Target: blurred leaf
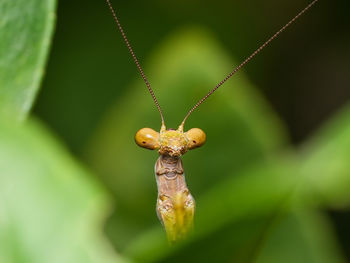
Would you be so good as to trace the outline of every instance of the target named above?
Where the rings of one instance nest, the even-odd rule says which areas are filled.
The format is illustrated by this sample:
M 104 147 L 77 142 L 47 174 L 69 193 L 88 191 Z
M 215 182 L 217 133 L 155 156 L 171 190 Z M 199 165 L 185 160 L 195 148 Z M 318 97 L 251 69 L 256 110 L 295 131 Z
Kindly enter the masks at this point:
M 42 77 L 44 72 L 44 68 L 54 27 L 55 10 L 56 0 L 2 0 L 0 3 L 0 98 L 0 113 L 4 113 L 7 115 L 13 115 L 18 119 L 24 119 L 31 107 L 38 89 Z
M 235 176 L 234 171 L 238 171 L 248 166 L 253 162 L 264 159 L 277 150 L 285 143 L 284 131 L 278 119 L 241 72 L 226 84 L 196 112 L 189 118 L 186 128 L 201 127 L 207 134 L 207 143 L 203 148 L 184 155 L 184 164 L 189 186 L 195 197 L 204 192 L 228 176 Z M 140 149 L 134 143 L 133 136 L 137 130 L 143 127 L 151 127 L 157 130 L 160 128 L 160 120 L 157 112 L 144 84 L 140 81 L 130 87 L 130 92 L 123 100 L 119 100 L 116 105 L 107 115 L 88 148 L 88 160 L 112 191 L 117 201 L 117 213 L 111 220 L 107 230 L 118 247 L 126 246 L 129 240 L 151 224 L 159 224 L 154 210 L 156 195 L 153 166 L 158 154 Z M 168 38 L 157 50 L 150 60 L 147 73 L 162 106 L 168 128 L 177 127 L 191 106 L 220 81 L 235 65 L 210 34 L 198 28 L 191 28 L 177 33 Z
M 261 240 L 261 236 L 265 236 L 278 217 L 284 214 L 290 207 L 289 200 L 296 183 L 293 166 L 284 161 L 278 163 L 264 163 L 253 167 L 241 173 L 226 179 L 223 183 L 218 184 L 198 199 L 194 234 L 185 242 L 176 247 L 169 248 L 160 230 L 154 230 L 141 236 L 130 245 L 126 253 L 136 260 L 144 262 L 231 262 L 250 262 Z
M 121 258 L 115 254 L 109 245 L 104 239 L 101 232 L 102 224 L 110 205 L 109 199 L 106 195 L 104 189 L 85 172 L 54 139 L 48 135 L 46 130 L 36 122 L 27 122 L 20 126 L 1 120 L 0 127 L 0 262 L 9 263 L 24 262 L 28 263 L 67 262 L 122 262 Z
M 298 210 L 300 211 L 295 211 L 273 226 L 268 236 L 263 241 L 256 260 L 253 262 L 258 263 L 278 263 L 282 262 L 287 263 L 330 263 L 328 262 L 337 263 L 345 262 L 343 256 L 340 252 L 333 232 L 329 221 L 327 217 L 318 212 L 312 211 Z
M 198 200 L 197 221 L 194 235 L 186 242 L 176 247 L 168 248 L 160 229 L 155 229 L 142 235 L 131 244 L 127 251 L 128 256 L 138 261 L 147 262 L 229 262 L 243 263 L 254 262 L 258 263 L 301 262 L 310 263 L 345 262 L 339 250 L 330 226 L 326 218 L 315 212 L 296 209 L 293 203 L 292 195 L 299 180 L 296 176 L 296 168 L 293 163 L 280 160 L 259 165 L 229 179 L 224 183 L 216 186 Z
M 319 204 L 327 204 L 336 207 L 340 207 L 349 206 L 350 202 L 350 105 L 344 109 L 326 124 L 315 136 L 312 140 L 305 145 L 302 154 L 302 172 L 306 180 L 301 184 L 301 188 L 303 195 L 311 199 L 312 202 Z

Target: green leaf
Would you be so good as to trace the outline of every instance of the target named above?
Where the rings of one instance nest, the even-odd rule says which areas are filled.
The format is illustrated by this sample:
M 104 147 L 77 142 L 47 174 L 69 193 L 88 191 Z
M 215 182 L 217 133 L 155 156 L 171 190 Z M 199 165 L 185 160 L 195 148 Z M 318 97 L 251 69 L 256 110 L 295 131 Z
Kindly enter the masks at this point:
M 269 233 L 261 243 L 261 247 L 257 252 L 257 259 L 253 262 L 258 263 L 278 263 L 282 262 L 287 263 L 330 263 L 342 263 L 346 262 L 338 247 L 338 243 L 335 238 L 330 222 L 326 216 L 319 212 L 308 210 L 296 210 L 272 226 Z
M 75 263 L 84 262 L 123 262 L 106 241 L 102 234 L 102 224 L 110 208 L 110 198 L 106 194 L 104 189 L 81 167 L 72 159 L 64 148 L 58 144 L 56 140 L 47 134 L 46 129 L 36 122 L 28 121 L 20 125 L 0 120 L 0 262 L 7 263 L 24 262 L 28 263 L 69 262 Z
M 282 125 L 263 99 L 245 77 L 244 73 L 240 72 L 220 89 L 189 118 L 185 128 L 200 127 L 207 133 L 207 143 L 202 148 L 184 155 L 184 165 L 190 190 L 197 197 L 228 176 L 234 176 L 234 172 L 249 166 L 254 162 L 268 158 L 269 155 L 282 147 L 286 140 Z M 132 237 L 148 227 L 159 223 L 154 211 L 156 196 L 156 188 L 153 167 L 158 153 L 138 148 L 134 142 L 133 137 L 137 130 L 144 127 L 160 128 L 160 118 L 144 84 L 140 80 L 130 87 L 130 92 L 124 98 L 117 101 L 115 106 L 106 116 L 88 148 L 87 160 L 111 189 L 117 200 L 117 214 L 113 216 L 108 227 L 108 232 L 119 248 L 125 247 Z M 167 128 L 177 128 L 188 110 L 203 96 L 231 71 L 236 63 L 228 59 L 229 55 L 214 41 L 214 37 L 205 31 L 197 28 L 192 28 L 177 32 L 168 38 L 157 50 L 150 60 L 146 72 L 164 111 Z
M 138 261 L 147 262 L 180 262 L 184 261 L 213 262 L 228 262 L 233 259 L 237 262 L 250 262 L 258 244 L 261 238 L 276 220 L 275 218 L 284 214 L 290 207 L 290 198 L 297 181 L 294 175 L 293 165 L 280 160 L 280 162 L 262 163 L 238 174 L 232 175 L 223 182 L 215 186 L 197 200 L 197 209 L 195 219 L 195 229 L 193 235 L 182 244 L 169 248 L 160 230 L 153 230 L 140 236 L 129 245 L 127 255 Z
M 13 116 L 20 120 L 24 119 L 31 108 L 40 84 L 44 71 L 45 64 L 54 27 L 56 0 L 2 0 L 0 3 L 0 99 L 0 113 Z
M 309 198 L 311 202 L 318 204 L 326 204 L 335 207 L 348 207 L 350 204 L 350 119 L 350 107 L 347 106 L 333 118 L 315 135 L 313 139 L 304 146 L 302 154 L 302 172 L 305 180 L 301 187 L 302 196 Z
M 291 161 L 275 160 L 274 162 L 261 164 L 238 175 L 215 187 L 198 200 L 198 208 L 194 234 L 190 239 L 176 247 L 169 248 L 164 240 L 160 229 L 155 229 L 142 235 L 131 244 L 126 252 L 128 256 L 138 261 L 147 262 L 230 262 L 244 263 L 253 262 L 258 263 L 301 262 L 310 263 L 345 262 L 343 256 L 339 250 L 331 227 L 327 219 L 321 213 L 295 206 L 292 196 L 299 181 L 295 174 L 296 166 Z

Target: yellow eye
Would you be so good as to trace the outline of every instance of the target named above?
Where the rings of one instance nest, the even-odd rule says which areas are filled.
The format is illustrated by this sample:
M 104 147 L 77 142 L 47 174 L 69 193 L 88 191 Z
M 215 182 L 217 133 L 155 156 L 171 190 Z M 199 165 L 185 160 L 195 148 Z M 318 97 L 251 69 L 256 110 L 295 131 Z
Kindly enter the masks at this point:
M 138 146 L 152 150 L 160 148 L 159 147 L 159 133 L 150 128 L 142 128 L 136 133 L 135 137 L 135 141 Z
M 203 130 L 202 130 L 198 128 L 193 128 L 191 129 L 185 133 L 186 138 L 187 136 L 188 142 L 188 147 L 189 149 L 193 149 L 201 146 L 205 143 L 206 139 L 206 135 Z

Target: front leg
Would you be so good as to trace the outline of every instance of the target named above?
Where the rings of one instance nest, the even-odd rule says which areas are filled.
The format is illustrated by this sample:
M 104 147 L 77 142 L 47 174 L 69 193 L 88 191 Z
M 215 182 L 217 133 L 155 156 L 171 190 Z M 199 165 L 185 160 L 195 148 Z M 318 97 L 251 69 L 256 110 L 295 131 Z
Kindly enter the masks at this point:
M 155 171 L 157 176 L 160 176 L 170 172 L 170 169 L 169 168 L 164 166 L 163 162 L 160 159 L 162 158 L 158 158 L 158 159 L 155 165 Z
M 155 168 L 156 175 L 160 176 L 164 175 L 165 176 L 169 179 L 174 179 L 177 175 L 181 175 L 185 172 L 184 171 L 181 159 L 176 157 L 163 156 L 161 155 L 158 159 L 156 163 Z

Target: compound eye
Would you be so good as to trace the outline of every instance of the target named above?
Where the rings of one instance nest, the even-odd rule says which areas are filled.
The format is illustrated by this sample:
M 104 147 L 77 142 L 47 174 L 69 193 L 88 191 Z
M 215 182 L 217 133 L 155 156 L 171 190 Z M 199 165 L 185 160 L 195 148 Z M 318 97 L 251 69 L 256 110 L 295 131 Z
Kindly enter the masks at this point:
M 191 129 L 185 133 L 186 138 L 187 136 L 188 142 L 188 147 L 189 149 L 193 149 L 201 146 L 205 143 L 206 139 L 206 135 L 203 130 L 202 130 L 198 128 L 193 128 Z
M 142 128 L 136 133 L 135 137 L 135 141 L 138 146 L 152 150 L 160 148 L 159 147 L 159 133 L 150 128 Z

